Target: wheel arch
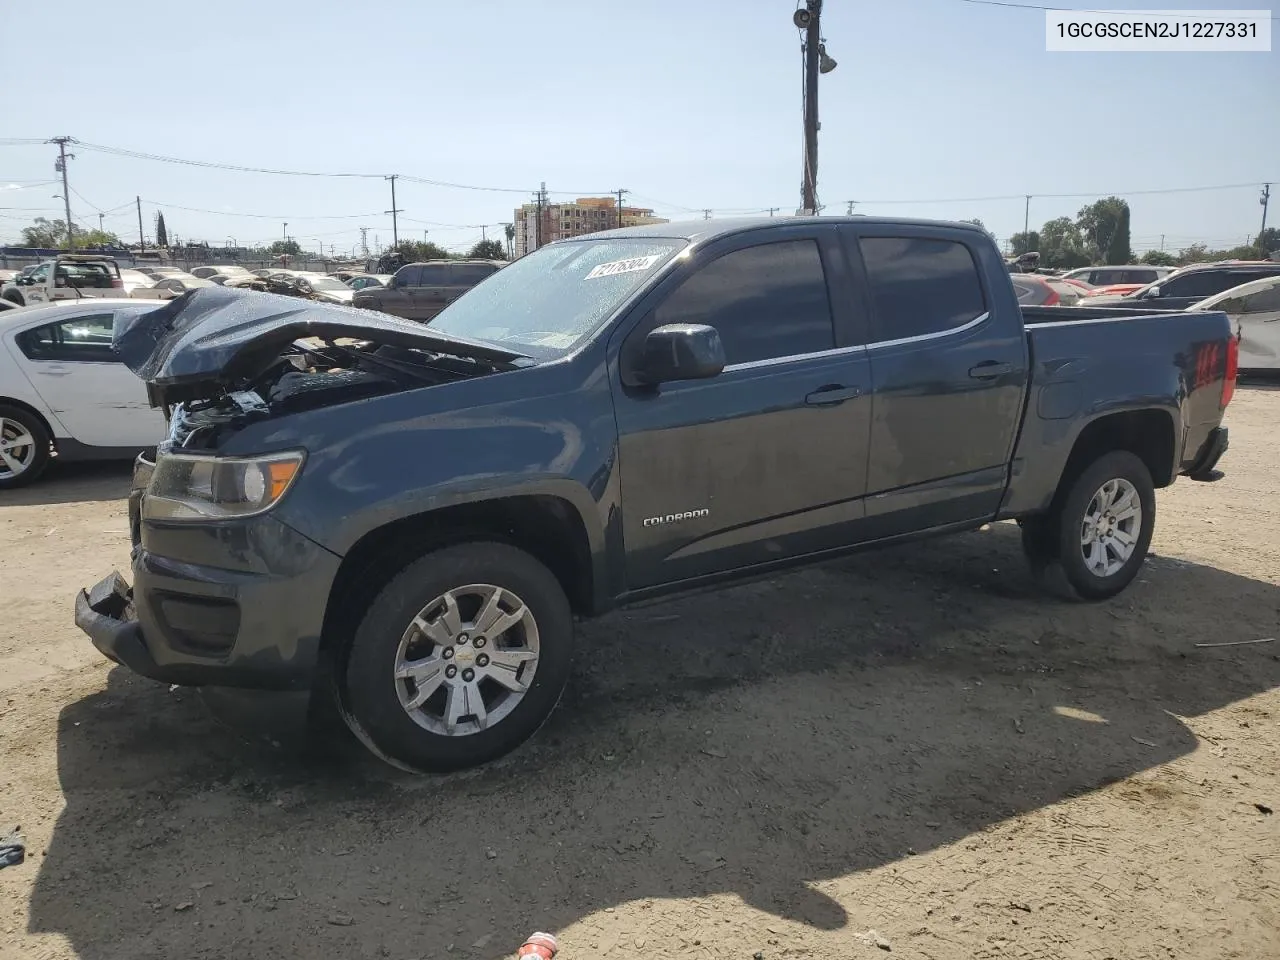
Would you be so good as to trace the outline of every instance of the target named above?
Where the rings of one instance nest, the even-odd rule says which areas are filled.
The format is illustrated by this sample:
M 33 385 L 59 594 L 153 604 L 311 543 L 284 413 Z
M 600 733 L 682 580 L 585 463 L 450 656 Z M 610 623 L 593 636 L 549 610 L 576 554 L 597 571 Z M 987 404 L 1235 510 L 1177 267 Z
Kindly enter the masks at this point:
M 0 395 L 0 406 L 10 406 L 23 410 L 38 419 L 48 434 L 55 447 L 58 443 L 58 437 L 54 422 L 42 411 L 28 402 L 10 396 Z
M 1060 476 L 1054 500 L 1057 504 L 1078 475 L 1101 456 L 1112 451 L 1121 450 L 1133 453 L 1144 462 L 1157 489 L 1170 486 L 1176 474 L 1177 430 L 1172 412 L 1161 408 L 1147 408 L 1107 413 L 1089 422 L 1077 435 Z
M 398 518 L 363 534 L 344 555 L 326 605 L 321 650 L 328 656 L 340 655 L 376 594 L 391 578 L 415 560 L 433 550 L 463 542 L 488 540 L 510 545 L 525 551 L 545 565 L 560 583 L 575 613 L 589 613 L 598 609 L 596 575 L 590 539 L 583 518 L 569 500 L 550 494 L 518 494 L 491 499 L 460 503 Z

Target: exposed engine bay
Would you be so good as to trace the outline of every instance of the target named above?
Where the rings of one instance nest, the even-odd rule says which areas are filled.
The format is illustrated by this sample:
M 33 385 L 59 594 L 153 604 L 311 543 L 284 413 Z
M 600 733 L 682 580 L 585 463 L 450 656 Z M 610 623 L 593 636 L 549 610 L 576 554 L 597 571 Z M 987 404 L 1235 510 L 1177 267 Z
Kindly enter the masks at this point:
M 231 435 L 254 422 L 393 393 L 477 377 L 512 369 L 532 361 L 500 361 L 475 359 L 414 348 L 351 340 L 297 341 L 250 382 L 237 384 L 214 398 L 188 400 L 165 410 L 170 423 L 169 439 L 176 448 L 215 450 Z

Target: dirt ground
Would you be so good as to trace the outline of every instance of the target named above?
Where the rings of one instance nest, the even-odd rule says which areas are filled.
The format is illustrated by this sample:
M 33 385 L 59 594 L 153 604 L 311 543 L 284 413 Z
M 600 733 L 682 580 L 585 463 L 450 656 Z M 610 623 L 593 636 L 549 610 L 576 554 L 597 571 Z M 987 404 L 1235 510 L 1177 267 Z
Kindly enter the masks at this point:
M 39 486 L 0 497 L 0 825 L 21 823 L 31 852 L 25 864 L 0 870 L 0 956 L 38 958 L 505 958 L 535 928 L 557 933 L 565 960 L 612 957 L 849 958 L 892 955 L 925 958 L 1280 958 L 1280 797 L 1280 643 L 1200 648 L 1194 645 L 1280 636 L 1280 390 L 1242 388 L 1228 414 L 1233 443 L 1220 484 L 1181 482 L 1160 494 L 1154 557 L 1129 592 L 1105 605 L 1070 604 L 1038 592 L 1025 571 L 1012 526 L 875 553 L 751 585 L 629 611 L 581 627 L 577 672 L 564 702 L 536 740 L 504 762 L 460 776 L 411 778 L 365 757 L 344 738 L 301 745 L 274 731 L 271 707 L 259 717 L 110 668 L 71 623 L 74 590 L 127 563 L 126 467 L 65 468 Z

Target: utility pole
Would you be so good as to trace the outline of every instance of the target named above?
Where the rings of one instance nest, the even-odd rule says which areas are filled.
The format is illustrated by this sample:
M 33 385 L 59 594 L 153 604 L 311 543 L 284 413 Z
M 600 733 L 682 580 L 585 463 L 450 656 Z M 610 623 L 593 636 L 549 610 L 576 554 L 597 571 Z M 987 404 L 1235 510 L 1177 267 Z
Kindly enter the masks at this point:
M 768 208 L 769 217 L 774 217 L 775 213 L 779 208 L 775 207 Z
M 617 225 L 620 229 L 624 225 L 623 218 L 623 209 L 624 195 L 631 191 L 621 188 L 616 191 L 617 199 Z
M 364 226 L 359 228 L 361 236 L 360 241 L 360 246 L 363 258 L 369 258 L 369 250 L 367 240 L 368 227 Z
M 139 233 L 139 238 L 140 252 L 145 251 L 145 239 L 140 201 L 140 194 L 136 198 Z
M 1024 243 L 1029 244 L 1029 206 L 1031 195 L 1025 195 L 1024 218 L 1024 229 L 1023 233 L 1024 237 Z
M 846 201 L 847 205 L 846 216 L 853 216 L 853 209 L 855 205 L 856 201 L 850 200 Z
M 104 213 L 100 212 L 97 215 L 99 219 L 99 233 L 105 232 L 103 230 Z
M 487 225 L 481 225 L 482 233 L 482 242 L 487 243 Z
M 709 208 L 705 208 L 703 212 L 704 212 L 704 219 L 710 219 L 713 211 Z
M 1164 252 L 1165 246 L 1165 234 L 1161 234 L 1160 249 L 1161 252 Z
M 288 241 L 288 229 L 287 231 L 288 223 L 284 221 L 282 229 L 282 237 L 284 241 Z
M 1265 244 L 1265 237 L 1271 183 L 1265 183 L 1259 201 L 1263 208 L 1261 229 L 1259 235 L 1259 247 L 1262 259 L 1266 259 L 1268 255 Z
M 542 230 L 543 210 L 546 203 L 547 194 L 545 181 L 540 183 L 540 188 L 535 195 L 536 210 L 534 250 L 540 248 L 541 244 Z
M 401 210 L 397 208 L 395 186 L 398 175 L 390 175 L 384 178 L 391 182 L 391 198 L 392 206 L 390 210 L 385 212 L 391 214 L 393 223 L 393 247 L 398 246 L 398 224 L 397 215 Z
M 806 0 L 805 6 L 796 10 L 792 20 L 797 27 L 806 31 L 803 44 L 804 58 L 804 161 L 802 197 L 802 209 L 806 215 L 817 215 L 817 201 L 816 197 L 818 160 L 818 80 L 820 69 L 820 56 L 825 57 L 821 39 L 820 22 L 822 0 Z
M 67 158 L 74 158 L 74 154 L 68 155 L 66 151 L 66 145 L 72 138 L 66 136 L 54 137 L 50 142 L 55 143 L 59 146 L 59 157 L 55 164 L 55 170 L 61 173 L 63 187 L 68 245 L 68 250 L 75 250 L 75 245 L 73 227 L 69 198 L 69 189 L 67 163 Z

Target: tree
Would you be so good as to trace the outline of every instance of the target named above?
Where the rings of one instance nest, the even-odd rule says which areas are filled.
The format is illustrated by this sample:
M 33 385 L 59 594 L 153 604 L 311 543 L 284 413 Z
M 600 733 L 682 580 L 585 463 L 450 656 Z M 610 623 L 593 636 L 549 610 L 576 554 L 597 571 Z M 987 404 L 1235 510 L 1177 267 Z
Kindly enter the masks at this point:
M 515 227 L 513 223 L 503 223 L 507 252 L 507 259 L 513 259 L 514 241 L 516 233 Z
M 1268 257 L 1270 253 L 1280 251 L 1280 228 L 1270 227 L 1261 233 L 1257 242 L 1260 255 L 1265 258 Z
M 97 229 L 85 231 L 78 227 L 72 227 L 76 240 L 77 246 L 86 248 L 113 247 L 119 248 L 123 245 L 118 235 L 108 231 Z
M 1128 206 L 1125 200 L 1112 196 L 1095 202 L 1082 208 L 1077 215 L 1076 225 L 1083 242 L 1083 247 L 1092 262 L 1103 262 L 1119 229 L 1122 212 L 1128 213 Z M 1127 237 L 1124 245 L 1128 247 Z
M 274 255 L 285 255 L 296 256 L 300 255 L 302 251 L 299 243 L 292 239 L 274 241 L 268 249 L 269 254 Z
M 168 245 L 168 238 L 166 226 L 163 214 L 162 212 L 157 215 L 156 228 L 156 245 L 165 249 Z
M 433 242 L 410 240 L 402 240 L 394 249 L 402 254 L 406 262 L 417 262 L 431 260 L 449 259 L 453 256 L 446 250 Z
M 1130 243 L 1130 210 L 1126 202 L 1119 210 L 1116 224 L 1106 251 L 1106 257 L 1105 262 L 1109 265 L 1119 265 L 1131 263 L 1133 255 Z
M 476 243 L 468 253 L 468 257 L 475 259 L 505 260 L 506 256 L 502 243 L 495 239 L 486 239 Z
M 49 220 L 43 217 L 36 217 L 32 226 L 27 227 L 22 230 L 23 245 L 32 247 L 48 249 L 66 245 L 67 232 L 66 222 L 62 220 Z
M 1040 234 L 1036 231 L 1030 231 L 1025 233 L 1021 232 L 1013 234 L 1010 240 L 1011 251 L 1014 256 L 1019 256 L 1026 253 L 1040 250 L 1041 244 Z
M 1148 250 L 1141 259 L 1141 263 L 1159 266 L 1175 266 L 1177 262 L 1176 258 L 1172 255 L 1166 252 L 1158 250 Z
M 1218 258 L 1217 253 L 1208 250 L 1207 245 L 1203 243 L 1197 243 L 1180 250 L 1176 259 L 1182 264 L 1211 261 Z
M 1083 242 L 1076 224 L 1067 217 L 1060 217 L 1044 223 L 1039 234 L 1041 259 L 1041 266 L 1068 269 L 1087 265 L 1091 262 L 1089 257 L 1083 248 Z

